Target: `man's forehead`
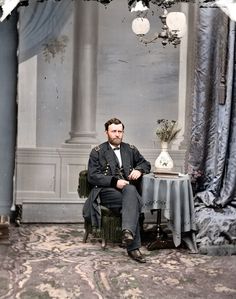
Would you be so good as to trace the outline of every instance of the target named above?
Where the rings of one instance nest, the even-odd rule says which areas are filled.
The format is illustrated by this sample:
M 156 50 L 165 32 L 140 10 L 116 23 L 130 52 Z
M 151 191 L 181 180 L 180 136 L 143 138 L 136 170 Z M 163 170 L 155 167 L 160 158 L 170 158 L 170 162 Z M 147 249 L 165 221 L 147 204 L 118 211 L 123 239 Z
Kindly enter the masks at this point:
M 122 124 L 111 124 L 111 126 L 110 124 L 108 128 L 112 130 L 116 129 L 114 130 L 116 130 L 120 129 L 118 130 L 123 130 L 123 128 Z

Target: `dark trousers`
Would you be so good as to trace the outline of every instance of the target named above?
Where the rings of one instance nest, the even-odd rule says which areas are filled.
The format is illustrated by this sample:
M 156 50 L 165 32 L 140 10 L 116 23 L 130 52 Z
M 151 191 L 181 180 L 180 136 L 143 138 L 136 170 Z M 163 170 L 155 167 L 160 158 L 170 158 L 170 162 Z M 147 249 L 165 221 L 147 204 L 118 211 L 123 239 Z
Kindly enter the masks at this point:
M 137 191 L 136 187 L 132 185 L 127 185 L 121 190 L 113 188 L 104 188 L 100 191 L 100 195 L 101 203 L 108 208 L 116 212 L 120 212 L 122 217 L 122 230 L 127 229 L 131 231 L 134 237 L 134 241 L 127 248 L 127 252 L 141 247 L 141 243 L 139 221 L 139 217 L 141 212 L 142 202 L 141 197 Z

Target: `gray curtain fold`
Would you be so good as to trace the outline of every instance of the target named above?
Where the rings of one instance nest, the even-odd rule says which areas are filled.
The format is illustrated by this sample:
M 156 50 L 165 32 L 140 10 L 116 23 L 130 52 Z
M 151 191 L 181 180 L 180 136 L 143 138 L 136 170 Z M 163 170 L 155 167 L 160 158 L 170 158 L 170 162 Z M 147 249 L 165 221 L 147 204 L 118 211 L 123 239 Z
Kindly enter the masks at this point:
M 191 140 L 189 154 L 189 169 L 190 173 L 200 172 L 200 178 L 201 182 L 195 191 L 198 197 L 208 206 L 218 207 L 220 206 L 224 207 L 228 204 L 235 204 L 236 178 L 236 172 L 234 171 L 236 164 L 236 141 L 234 136 L 236 115 L 235 108 L 234 64 L 235 56 L 235 23 L 231 22 L 228 31 L 228 22 L 224 22 L 226 17 L 218 8 L 206 9 L 200 9 L 197 54 L 195 77 L 195 83 L 193 101 L 192 126 Z M 222 71 L 227 73 L 225 75 L 226 80 L 225 101 L 222 101 L 221 83 Z M 227 44 L 227 51 L 223 50 Z M 222 65 L 227 65 L 223 69 Z
M 228 204 L 236 207 L 236 46 L 235 29 L 236 27 L 235 22 L 231 22 L 229 38 L 229 44 L 228 67 L 227 77 L 226 102 L 226 111 L 224 116 L 223 123 L 225 124 L 223 133 L 228 137 L 227 143 L 226 154 L 225 168 L 224 175 L 219 197 L 216 199 L 215 203 L 223 207 L 227 206 Z
M 47 1 L 42 3 L 35 1 L 29 1 L 29 6 L 19 8 L 19 38 L 19 62 L 22 62 L 28 59 L 41 52 L 48 41 L 57 38 L 61 31 L 65 23 L 68 19 L 72 11 L 72 0 L 63 0 L 59 2 L 57 1 Z
M 222 246 L 232 245 L 236 235 L 236 116 L 236 69 L 235 65 L 236 59 L 236 55 L 235 22 L 229 21 L 227 16 L 218 8 L 201 8 L 199 11 L 199 19 L 197 36 L 195 68 L 195 76 L 192 113 L 192 126 L 189 150 L 188 165 L 189 171 L 192 175 L 195 198 L 195 207 L 198 230 L 197 241 L 200 247 L 208 248 L 213 245 Z
M 0 25 L 0 166 L 0 215 L 11 215 L 11 206 L 13 209 L 14 187 L 15 163 L 16 131 L 16 116 L 17 110 L 16 101 L 17 91 L 16 93 L 17 83 L 17 75 L 18 77 L 17 68 L 18 64 L 17 59 L 18 35 L 17 29 L 18 15 L 16 11 L 13 11 L 9 20 L 5 19 Z M 3 230 L 0 231 L 0 243 L 1 245 L 2 235 Z

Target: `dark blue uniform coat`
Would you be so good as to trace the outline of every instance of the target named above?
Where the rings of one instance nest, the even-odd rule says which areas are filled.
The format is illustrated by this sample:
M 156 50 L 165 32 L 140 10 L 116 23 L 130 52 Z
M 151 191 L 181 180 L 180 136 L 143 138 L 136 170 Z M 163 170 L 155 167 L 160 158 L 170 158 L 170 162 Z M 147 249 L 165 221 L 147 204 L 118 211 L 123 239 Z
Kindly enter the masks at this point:
M 88 164 L 88 182 L 95 187 L 90 192 L 89 196 L 84 205 L 83 212 L 83 217 L 95 227 L 100 227 L 100 222 L 101 216 L 99 204 L 100 203 L 99 194 L 101 188 L 112 187 L 116 188 L 116 182 L 119 177 L 117 171 L 117 161 L 115 157 L 115 154 L 108 142 L 105 142 L 100 145 L 96 147 L 91 151 Z M 120 145 L 120 150 L 121 154 L 124 179 L 128 179 L 130 172 L 134 169 L 138 170 L 145 174 L 150 172 L 151 166 L 149 162 L 143 157 L 135 146 L 122 142 Z

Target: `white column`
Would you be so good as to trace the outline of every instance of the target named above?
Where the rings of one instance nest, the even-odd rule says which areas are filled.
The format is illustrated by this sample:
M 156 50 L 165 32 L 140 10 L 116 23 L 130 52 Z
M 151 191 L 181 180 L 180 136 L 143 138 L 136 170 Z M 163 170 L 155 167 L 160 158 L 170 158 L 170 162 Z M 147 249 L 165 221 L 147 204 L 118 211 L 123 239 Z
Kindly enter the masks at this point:
M 98 3 L 91 1 L 75 1 L 74 38 L 74 58 L 73 81 L 73 95 L 71 129 L 70 136 L 72 137 L 65 143 L 78 144 L 92 144 L 96 143 L 96 112 L 97 90 L 97 53 L 98 31 Z

